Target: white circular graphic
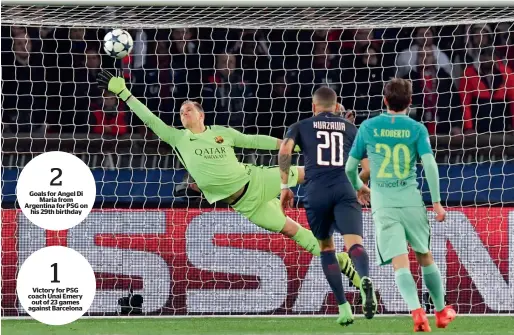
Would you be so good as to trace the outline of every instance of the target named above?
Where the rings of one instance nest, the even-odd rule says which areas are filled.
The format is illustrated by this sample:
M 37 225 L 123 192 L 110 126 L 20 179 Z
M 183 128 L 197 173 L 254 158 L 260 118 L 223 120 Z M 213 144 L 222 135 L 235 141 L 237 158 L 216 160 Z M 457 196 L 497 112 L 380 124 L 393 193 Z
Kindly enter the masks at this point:
M 17 293 L 20 303 L 29 315 L 40 322 L 50 325 L 62 325 L 70 323 L 78 319 L 87 312 L 93 301 L 96 291 L 96 281 L 93 269 L 87 260 L 79 253 L 72 249 L 60 246 L 51 246 L 39 250 L 30 255 L 20 268 L 17 279 Z
M 70 229 L 84 220 L 92 209 L 96 195 L 96 184 L 90 168 L 79 158 L 66 152 L 55 151 L 41 154 L 30 161 L 21 172 L 18 179 L 16 192 L 18 202 L 24 215 L 34 224 L 46 230 L 63 230 Z

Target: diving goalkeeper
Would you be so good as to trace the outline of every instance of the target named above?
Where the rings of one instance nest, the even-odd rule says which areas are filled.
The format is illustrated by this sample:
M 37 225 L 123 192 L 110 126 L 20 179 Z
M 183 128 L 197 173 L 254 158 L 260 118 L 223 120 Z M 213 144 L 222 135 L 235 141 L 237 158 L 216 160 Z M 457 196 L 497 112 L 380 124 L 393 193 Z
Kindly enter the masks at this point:
M 231 128 L 219 126 L 205 126 L 203 109 L 200 104 L 188 101 L 182 104 L 180 111 L 181 121 L 185 129 L 181 130 L 167 125 L 156 116 L 127 89 L 124 78 L 115 76 L 105 71 L 97 75 L 99 88 L 106 89 L 115 94 L 128 105 L 131 109 L 159 138 L 173 147 L 179 159 L 209 203 L 220 201 L 227 203 L 236 211 L 258 226 L 272 232 L 278 232 L 292 239 L 303 248 L 315 256 L 320 256 L 320 248 L 317 240 L 310 230 L 304 228 L 282 212 L 279 200 L 281 178 L 278 167 L 274 168 L 243 164 L 239 162 L 234 152 L 233 147 L 269 150 L 279 150 L 282 140 L 262 135 L 245 135 Z M 360 279 L 346 253 L 338 253 L 337 258 L 342 271 L 356 287 L 360 287 Z M 293 187 L 304 181 L 304 168 L 291 166 L 289 178 L 289 186 Z

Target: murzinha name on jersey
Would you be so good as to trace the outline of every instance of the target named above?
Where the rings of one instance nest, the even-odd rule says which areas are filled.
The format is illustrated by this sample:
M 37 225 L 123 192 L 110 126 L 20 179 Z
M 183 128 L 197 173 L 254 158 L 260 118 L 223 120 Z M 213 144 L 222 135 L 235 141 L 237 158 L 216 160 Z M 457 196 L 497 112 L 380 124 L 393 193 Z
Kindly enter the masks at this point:
M 317 129 L 326 130 L 338 130 L 345 131 L 345 123 L 343 122 L 334 122 L 320 121 L 316 121 L 314 122 L 313 123 L 313 128 Z

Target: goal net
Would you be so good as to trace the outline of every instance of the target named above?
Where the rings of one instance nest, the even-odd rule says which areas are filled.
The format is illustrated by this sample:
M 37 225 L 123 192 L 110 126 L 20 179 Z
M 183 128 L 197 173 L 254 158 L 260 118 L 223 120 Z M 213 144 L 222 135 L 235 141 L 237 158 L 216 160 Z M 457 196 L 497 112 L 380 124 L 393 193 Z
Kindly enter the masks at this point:
M 514 8 L 471 7 L 417 8 L 391 7 L 265 7 L 63 6 L 35 6 L 23 5 L 2 5 L 2 280 L 2 316 L 26 316 L 16 296 L 16 277 L 19 267 L 32 252 L 49 245 L 66 245 L 87 257 L 97 276 L 97 293 L 89 315 L 116 315 L 122 311 L 118 303 L 131 290 L 143 297 L 143 315 L 333 314 L 338 310 L 318 260 L 280 235 L 264 231 L 222 205 L 210 206 L 190 186 L 192 182 L 169 147 L 158 139 L 124 105 L 99 91 L 95 81 L 100 69 L 118 70 L 130 85 L 131 91 L 169 125 L 180 127 L 179 107 L 187 99 L 202 103 L 208 124 L 227 125 L 249 134 L 264 134 L 282 138 L 288 126 L 311 115 L 311 94 L 325 84 L 336 90 L 345 109 L 355 111 L 357 125 L 383 111 L 382 90 L 392 76 L 412 79 L 414 96 L 409 115 L 427 126 L 440 169 L 442 198 L 449 211 L 446 223 L 432 223 L 432 249 L 443 276 L 448 300 L 461 313 L 514 313 L 514 77 Z M 90 166 L 98 184 L 95 209 L 83 223 L 65 232 L 44 231 L 29 222 L 17 208 L 15 189 L 19 171 L 37 154 L 57 150 L 74 153 Z M 369 209 L 364 214 L 365 246 L 370 254 L 371 273 L 380 300 L 379 313 L 404 313 L 408 310 L 395 286 L 392 268 L 375 266 L 374 229 Z M 104 53 L 101 42 L 105 34 L 114 27 L 129 30 L 135 45 L 130 56 L 117 61 Z M 275 165 L 277 153 L 243 149 L 237 153 L 245 164 Z M 295 189 L 300 203 L 287 214 L 307 227 L 302 201 L 303 189 Z M 411 263 L 425 306 L 430 310 L 419 268 Z M 358 290 L 345 284 L 348 298 L 360 314 Z M 430 204 L 427 186 L 420 177 L 425 200 Z M 338 248 L 343 249 L 341 237 L 336 237 Z

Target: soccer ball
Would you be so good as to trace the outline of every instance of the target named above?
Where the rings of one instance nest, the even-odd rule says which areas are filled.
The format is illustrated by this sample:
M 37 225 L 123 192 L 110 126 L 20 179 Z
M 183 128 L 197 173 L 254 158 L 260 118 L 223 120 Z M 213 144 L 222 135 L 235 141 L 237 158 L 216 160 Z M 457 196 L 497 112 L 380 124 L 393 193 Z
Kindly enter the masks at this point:
M 105 35 L 104 40 L 104 49 L 107 54 L 115 58 L 120 59 L 126 57 L 131 51 L 133 47 L 133 40 L 131 36 L 127 31 L 120 29 L 114 29 Z

